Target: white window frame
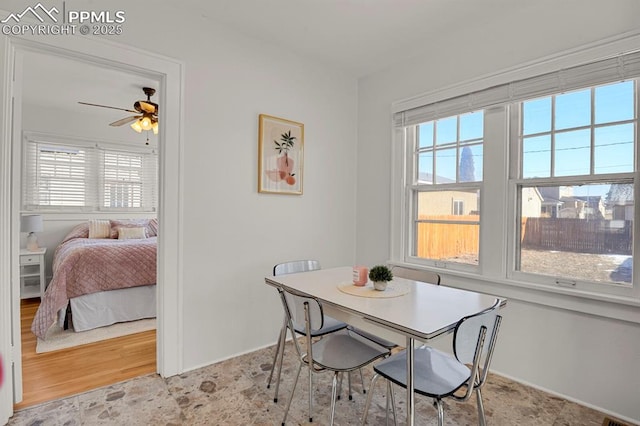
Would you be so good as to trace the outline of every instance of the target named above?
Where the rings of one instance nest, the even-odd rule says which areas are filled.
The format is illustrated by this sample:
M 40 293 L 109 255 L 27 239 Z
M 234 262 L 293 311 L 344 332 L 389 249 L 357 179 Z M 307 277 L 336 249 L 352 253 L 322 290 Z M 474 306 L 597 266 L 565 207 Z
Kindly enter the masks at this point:
M 22 162 L 24 176 L 22 180 L 22 210 L 30 212 L 54 213 L 59 212 L 122 212 L 155 213 L 157 209 L 157 195 L 158 187 L 157 164 L 158 157 L 154 149 L 147 147 L 137 147 L 123 143 L 108 141 L 101 141 L 36 132 L 24 132 L 23 139 Z M 69 150 L 80 149 L 85 151 L 85 203 L 81 206 L 47 205 L 38 204 L 36 195 L 26 195 L 26 192 L 33 192 L 25 187 L 34 183 L 28 175 L 37 175 L 38 171 L 37 158 L 32 157 L 33 153 L 29 153 L 33 144 L 56 147 L 62 150 Z M 104 153 L 110 153 L 135 156 L 140 156 L 144 164 L 142 182 L 141 207 L 113 207 L 105 204 L 106 191 L 105 178 Z
M 527 288 L 528 300 L 536 300 L 549 305 L 562 307 L 577 306 L 558 295 L 606 301 L 626 308 L 610 309 L 605 305 L 596 309 L 587 301 L 583 306 L 587 312 L 606 312 L 609 317 L 628 318 L 630 306 L 640 306 L 640 285 L 608 293 L 600 283 L 593 291 L 585 288 L 567 288 L 540 282 L 531 278 L 513 275 L 517 204 L 514 182 L 509 181 L 509 171 L 515 167 L 510 151 L 517 148 L 511 144 L 510 134 L 514 131 L 509 125 L 514 108 L 510 108 L 510 103 L 491 103 L 482 90 L 504 85 L 504 94 L 513 93 L 510 83 L 532 78 L 549 79 L 548 73 L 556 73 L 551 78 L 559 82 L 564 69 L 610 59 L 623 63 L 625 52 L 637 53 L 640 36 L 632 36 L 606 44 L 585 47 L 572 52 L 566 52 L 522 67 L 509 70 L 394 103 L 392 107 L 392 170 L 390 263 L 436 271 L 446 277 L 448 282 L 471 288 L 479 281 L 501 286 L 506 293 L 521 298 Z M 491 140 L 491 144 L 485 143 L 484 161 L 492 167 L 484 167 L 484 188 L 492 188 L 482 192 L 481 209 L 483 213 L 480 240 L 481 253 L 480 266 L 477 271 L 457 271 L 449 269 L 447 265 L 426 265 L 409 257 L 411 238 L 406 232 L 412 206 L 410 194 L 407 190 L 407 168 L 411 163 L 405 146 L 402 129 L 398 128 L 399 114 L 407 111 L 409 120 L 423 119 L 434 111 L 444 112 L 457 105 L 466 101 L 471 112 L 479 103 L 485 102 L 485 141 Z M 638 154 L 636 149 L 636 168 L 634 172 L 636 199 L 640 190 Z M 634 284 L 640 277 L 640 254 L 633 258 Z M 640 230 L 635 230 L 633 240 L 634 247 L 639 247 Z M 639 223 L 640 209 L 635 209 L 634 222 Z M 638 67 L 631 63 L 626 70 L 631 70 L 637 74 Z M 432 105 L 431 110 L 419 109 L 426 105 Z M 573 90 L 580 86 L 571 86 L 566 90 Z

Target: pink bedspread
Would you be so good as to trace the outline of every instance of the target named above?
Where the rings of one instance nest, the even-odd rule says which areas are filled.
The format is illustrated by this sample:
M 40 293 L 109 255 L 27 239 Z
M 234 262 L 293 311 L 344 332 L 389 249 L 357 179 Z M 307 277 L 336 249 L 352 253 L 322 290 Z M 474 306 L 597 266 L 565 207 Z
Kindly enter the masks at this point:
M 156 280 L 157 237 L 124 240 L 112 239 L 93 239 L 77 237 L 70 234 L 55 250 L 53 269 L 53 278 L 47 289 L 36 314 L 31 329 L 36 336 L 44 338 L 48 329 L 55 321 L 57 312 L 66 306 L 70 298 L 101 291 L 155 284 Z

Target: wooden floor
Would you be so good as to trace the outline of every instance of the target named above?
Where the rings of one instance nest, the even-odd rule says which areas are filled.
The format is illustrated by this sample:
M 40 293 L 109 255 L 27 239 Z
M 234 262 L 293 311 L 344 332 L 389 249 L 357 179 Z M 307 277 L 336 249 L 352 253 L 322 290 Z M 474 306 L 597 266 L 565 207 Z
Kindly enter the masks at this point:
M 23 401 L 13 407 L 17 410 L 47 401 L 79 393 L 150 373 L 156 372 L 156 334 L 154 330 L 53 352 L 36 354 L 36 338 L 30 330 L 31 324 L 40 302 L 38 298 L 21 300 L 22 359 L 23 377 Z

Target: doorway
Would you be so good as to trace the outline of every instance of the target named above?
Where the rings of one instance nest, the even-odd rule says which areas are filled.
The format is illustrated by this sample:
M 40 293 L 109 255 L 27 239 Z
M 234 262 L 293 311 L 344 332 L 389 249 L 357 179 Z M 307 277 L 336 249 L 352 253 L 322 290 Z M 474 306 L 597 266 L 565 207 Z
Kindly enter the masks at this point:
M 136 50 L 130 47 L 88 38 L 46 38 L 37 42 L 16 37 L 0 36 L 0 48 L 3 60 L 0 76 L 7 91 L 3 91 L 1 111 L 3 119 L 0 123 L 2 160 L 0 194 L 0 232 L 5 236 L 0 243 L 0 279 L 3 284 L 0 288 L 0 304 L 2 315 L 0 330 L 0 353 L 13 355 L 5 361 L 6 382 L 0 389 L 0 423 L 13 414 L 13 401 L 19 402 L 21 398 L 21 357 L 19 307 L 19 264 L 18 254 L 20 245 L 19 214 L 20 199 L 14 188 L 19 168 L 15 167 L 15 137 L 20 138 L 20 129 L 12 126 L 15 97 L 21 94 L 12 77 L 17 55 L 27 51 L 57 55 L 101 66 L 155 78 L 158 82 L 160 112 L 159 117 L 160 127 L 158 143 L 160 185 L 158 209 L 159 227 L 157 284 L 157 372 L 165 378 L 182 372 L 181 336 L 179 332 L 181 323 L 181 262 L 179 248 L 181 244 L 182 228 L 180 221 L 181 200 L 179 192 L 182 174 L 181 159 L 182 134 L 181 129 L 182 112 L 183 66 L 181 62 Z
M 16 52 L 15 58 L 14 103 L 14 129 L 21 129 L 22 138 L 14 137 L 14 168 L 21 169 L 14 180 L 15 191 L 21 194 L 18 215 L 36 214 L 43 218 L 43 229 L 38 234 L 38 247 L 45 249 L 43 270 L 46 282 L 51 282 L 54 253 L 68 233 L 92 219 L 155 219 L 157 192 L 157 136 L 153 131 L 137 133 L 128 126 L 110 126 L 112 122 L 139 116 L 132 113 L 134 102 L 145 98 L 142 87 L 158 87 L 159 79 L 95 65 L 86 61 L 44 52 L 28 50 Z M 152 293 L 126 308 L 122 305 L 128 298 L 118 301 L 116 306 L 106 309 L 104 301 L 85 310 L 90 318 L 102 318 L 91 323 L 92 332 L 74 333 L 70 330 L 64 332 L 55 324 L 56 333 L 46 340 L 74 339 L 97 333 L 104 334 L 104 341 L 51 352 L 37 353 L 48 342 L 38 341 L 30 330 L 30 324 L 41 301 L 22 286 L 20 296 L 22 357 L 22 401 L 14 408 L 23 408 L 156 371 L 156 340 L 153 332 L 107 340 L 109 330 L 120 329 L 122 324 L 106 328 L 97 326 L 114 322 L 111 311 L 126 313 L 125 319 L 139 318 L 139 307 L 150 305 Z M 20 259 L 21 273 L 32 265 L 22 266 L 23 260 L 32 258 L 21 249 Z M 111 243 L 121 247 L 118 241 L 104 239 L 104 244 Z M 133 251 L 139 246 L 134 242 L 126 245 Z M 69 243 L 76 247 L 82 240 L 75 240 Z M 25 247 L 23 232 L 20 247 Z M 79 343 L 83 343 L 91 337 L 83 337 Z M 110 106 L 103 109 L 94 105 Z

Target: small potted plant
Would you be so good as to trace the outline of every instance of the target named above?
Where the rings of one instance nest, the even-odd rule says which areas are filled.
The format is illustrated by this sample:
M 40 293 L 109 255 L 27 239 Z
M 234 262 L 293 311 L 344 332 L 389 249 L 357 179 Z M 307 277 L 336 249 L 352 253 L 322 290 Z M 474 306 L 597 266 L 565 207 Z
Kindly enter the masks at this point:
M 393 279 L 393 275 L 391 271 L 387 266 L 381 265 L 377 265 L 372 267 L 369 273 L 369 278 L 373 283 L 375 290 L 383 291 L 387 288 L 387 283 Z

